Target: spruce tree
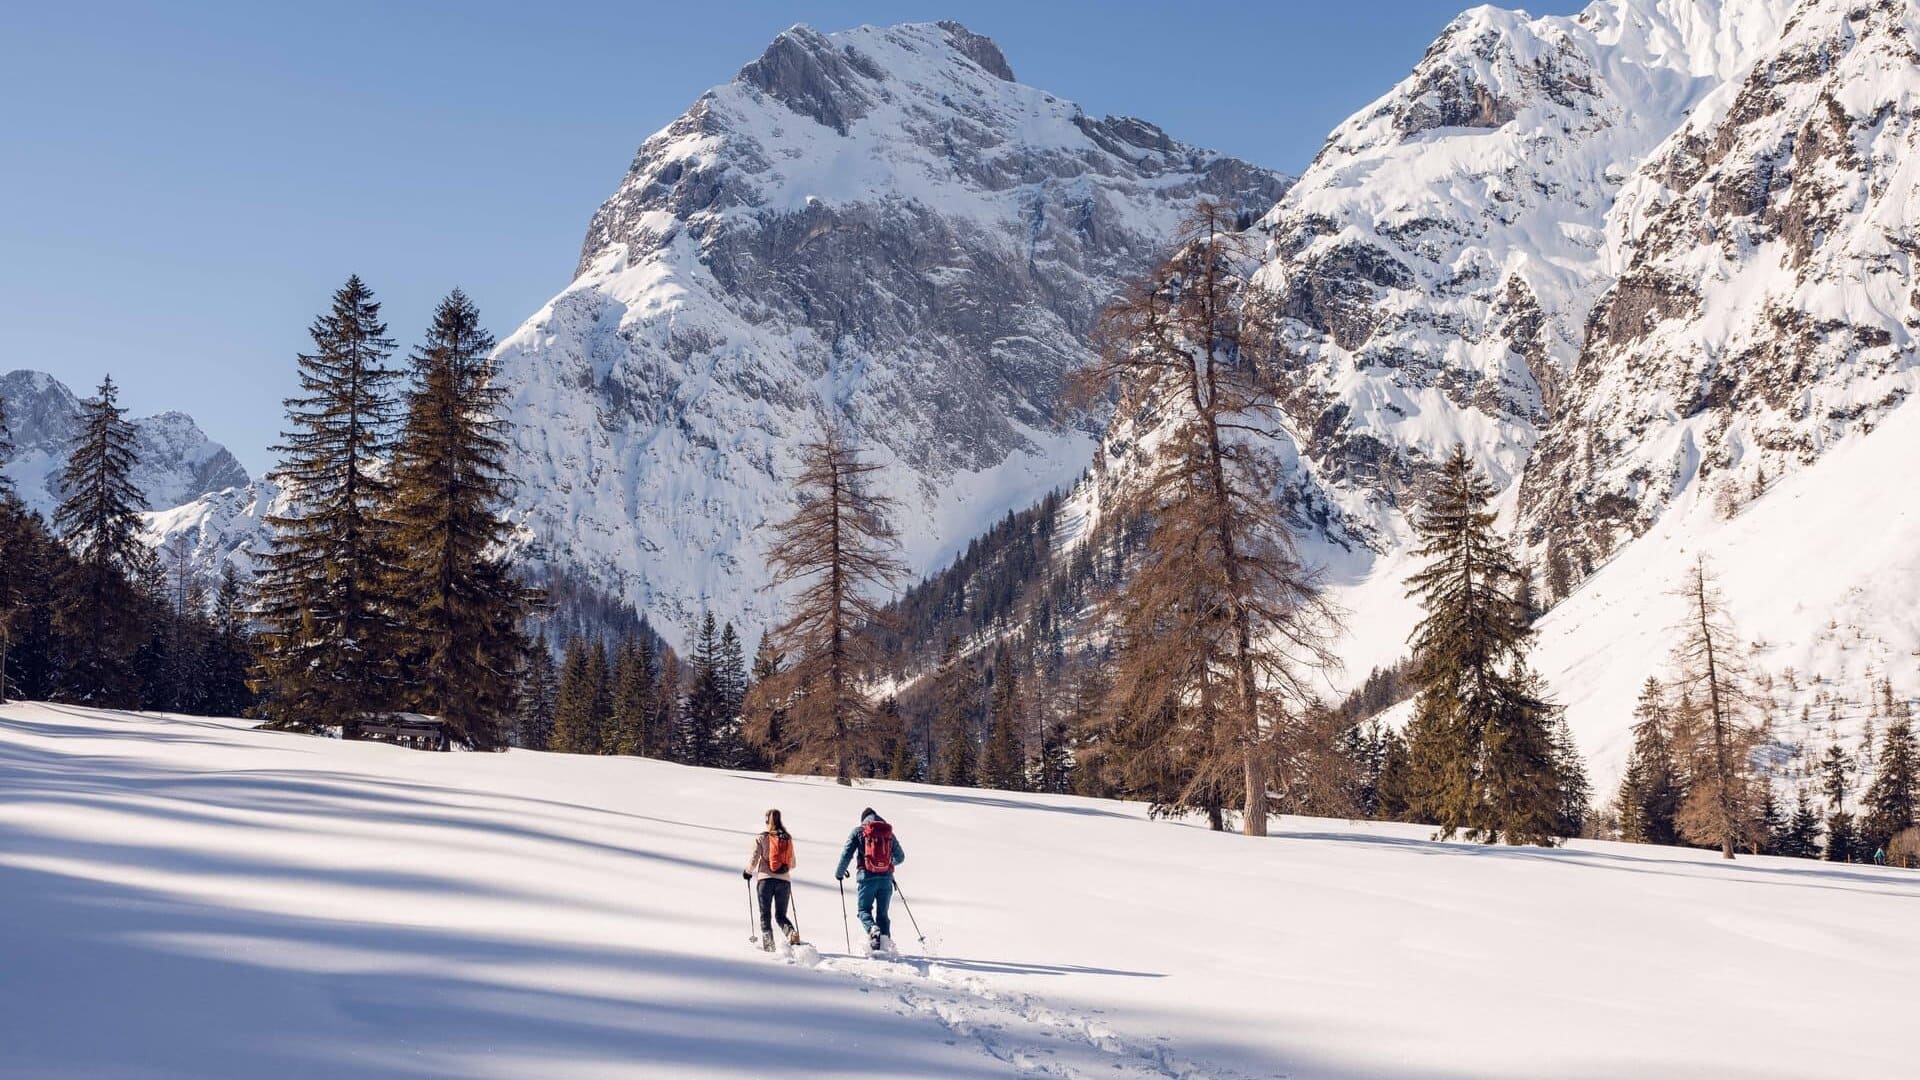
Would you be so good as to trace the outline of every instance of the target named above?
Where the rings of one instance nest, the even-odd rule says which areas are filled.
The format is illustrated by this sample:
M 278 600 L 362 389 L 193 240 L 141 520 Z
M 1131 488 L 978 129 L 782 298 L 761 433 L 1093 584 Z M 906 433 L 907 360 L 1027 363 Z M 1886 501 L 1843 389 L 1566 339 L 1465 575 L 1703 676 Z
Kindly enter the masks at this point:
M 788 750 L 785 741 L 785 703 L 778 696 L 791 691 L 783 688 L 778 676 L 784 668 L 784 655 L 775 648 L 771 634 L 762 633 L 752 662 L 750 689 L 742 705 L 744 738 L 753 750 L 758 768 L 778 769 Z
M 552 746 L 558 690 L 558 679 L 551 650 L 544 641 L 533 643 L 518 689 L 519 700 L 516 715 L 514 744 L 522 749 L 547 750 Z
M 1686 796 L 1669 734 L 1664 689 L 1658 681 L 1650 677 L 1643 686 L 1635 711 L 1633 742 L 1618 799 L 1622 838 L 1632 842 L 1671 845 L 1679 843 L 1677 816 Z
M 412 709 L 440 716 L 455 737 L 478 749 L 503 746 L 514 701 L 514 681 L 528 647 L 521 629 L 527 609 L 526 592 L 498 552 L 511 531 L 503 513 L 507 492 L 508 423 L 503 416 L 504 391 L 497 385 L 490 355 L 495 340 L 481 327 L 477 309 L 457 288 L 439 304 L 423 344 L 412 356 L 414 383 L 407 397 L 406 418 L 394 450 L 391 477 L 392 539 L 401 553 L 392 591 L 406 619 L 400 644 L 403 669 L 410 674 L 402 699 Z
M 1897 834 L 1914 825 L 1916 820 L 1916 804 L 1920 797 L 1920 746 L 1916 741 L 1910 720 L 1900 716 L 1891 720 L 1884 731 L 1881 751 L 1877 758 L 1875 775 L 1864 796 L 1858 847 L 1870 856 L 1876 851 L 1884 852 Z
M 247 681 L 254 663 L 251 619 L 247 590 L 232 562 L 223 560 L 213 603 L 213 638 L 209 664 L 209 713 L 222 716 L 248 715 L 255 697 Z
M 879 710 L 880 723 L 890 731 L 891 750 L 886 778 L 895 781 L 915 782 L 923 779 L 920 757 L 914 742 L 912 728 L 895 697 L 889 696 L 882 703 Z
M 1820 821 L 1808 791 L 1803 787 L 1797 791 L 1795 808 L 1789 820 L 1784 840 L 1777 853 L 1786 856 L 1807 859 L 1817 858 L 1819 854 Z
M 399 632 L 398 561 L 387 513 L 391 492 L 384 464 L 391 447 L 396 406 L 393 387 L 400 374 L 386 365 L 393 348 L 371 290 L 355 275 L 334 294 L 330 309 L 309 328 L 314 350 L 298 357 L 301 394 L 286 400 L 288 428 L 279 447 L 283 462 L 273 476 L 286 493 L 286 511 L 266 517 L 273 534 L 257 582 L 262 644 L 260 678 L 269 727 L 307 730 L 340 723 L 350 733 L 356 721 L 399 703 L 393 661 Z
M 1374 791 L 1375 817 L 1380 821 L 1411 821 L 1415 813 L 1414 804 L 1412 767 L 1408 745 L 1405 735 L 1397 729 L 1387 728 L 1380 735 L 1380 768 Z
M 550 749 L 560 753 L 591 754 L 600 752 L 601 739 L 595 701 L 596 691 L 589 646 L 584 638 L 571 638 L 566 645 L 554 703 Z
M 613 676 L 614 683 L 613 704 L 614 754 L 640 755 L 645 747 L 656 694 L 657 671 L 650 644 L 630 636 L 616 649 Z
M 592 739 L 581 752 L 607 755 L 615 753 L 616 735 L 613 729 L 613 668 L 612 655 L 604 639 L 595 639 L 587 650 L 588 705 L 591 718 Z
M 1415 553 L 1429 564 L 1409 579 L 1409 595 L 1419 598 L 1426 614 L 1413 632 L 1411 682 L 1419 691 L 1408 733 L 1408 751 L 1416 811 L 1440 826 L 1443 837 L 1464 830 L 1471 840 L 1550 845 L 1563 830 L 1572 777 L 1561 775 L 1550 725 L 1550 711 L 1525 663 L 1531 637 L 1530 614 L 1515 597 L 1523 571 L 1493 527 L 1492 489 L 1459 446 L 1455 448 L 1413 524 L 1423 544 Z
M 992 671 L 994 680 L 990 700 L 990 725 L 981 768 L 983 786 L 999 790 L 1020 791 L 1025 789 L 1025 755 L 1020 734 L 1024 725 L 1018 677 L 1011 649 L 1003 641 L 997 648 Z
M 1073 790 L 1074 759 L 1070 745 L 1069 721 L 1062 717 L 1056 717 L 1044 722 L 1040 729 L 1041 741 L 1034 767 L 1035 789 L 1047 794 L 1067 794 Z
M 61 478 L 62 495 L 53 523 L 73 556 L 73 578 L 65 584 L 60 620 L 70 653 L 61 691 L 67 699 L 112 707 L 137 705 L 141 695 L 132 661 L 141 633 L 141 584 L 153 575 L 157 563 L 142 538 L 141 512 L 147 504 L 131 476 L 138 459 L 137 433 L 118 403 L 118 387 L 107 376 L 94 396 L 82 401 L 81 431 Z
M 934 744 L 929 750 L 935 782 L 948 786 L 973 787 L 979 783 L 976 732 L 979 689 L 971 665 L 960 655 L 958 640 L 950 637 L 944 647 L 942 659 L 934 677 L 935 717 L 933 722 Z
M 690 658 L 690 684 L 683 713 L 682 742 L 678 757 L 686 764 L 711 767 L 721 765 L 722 730 L 725 723 L 726 695 L 720 668 L 721 654 L 719 631 L 711 611 L 704 615 Z

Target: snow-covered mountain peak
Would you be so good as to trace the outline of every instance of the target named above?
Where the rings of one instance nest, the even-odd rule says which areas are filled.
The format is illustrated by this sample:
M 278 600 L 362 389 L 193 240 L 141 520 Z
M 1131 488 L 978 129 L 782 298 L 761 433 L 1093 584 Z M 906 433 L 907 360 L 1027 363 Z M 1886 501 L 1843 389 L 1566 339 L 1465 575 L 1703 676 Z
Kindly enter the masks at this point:
M 966 541 L 980 523 L 1068 483 L 1087 466 L 1099 420 L 1061 412 L 1063 373 L 1087 359 L 1087 331 L 1121 282 L 1149 264 L 1180 219 L 1202 198 L 1231 201 L 1255 215 L 1270 207 L 1289 181 L 1271 171 L 1177 142 L 1147 121 L 1089 118 L 1075 103 L 1019 82 L 992 41 L 950 22 L 861 28 L 828 35 L 803 26 L 784 31 L 761 56 L 643 143 L 622 183 L 591 220 L 575 281 L 501 346 L 498 356 L 519 426 L 520 517 L 535 556 L 569 565 L 650 613 L 671 638 L 705 609 L 758 626 L 774 616 L 760 557 L 767 523 L 785 514 L 796 451 L 823 411 L 840 416 L 888 465 L 910 562 L 924 570 Z
M 50 518 L 60 498 L 60 478 L 81 428 L 81 398 L 57 378 L 41 371 L 17 370 L 0 377 L 0 400 L 4 400 L 16 452 L 5 468 L 26 506 Z M 245 469 L 224 446 L 209 439 L 190 415 L 170 410 L 153 416 L 132 418 L 138 437 L 138 457 L 132 478 L 155 510 L 175 506 L 212 492 L 249 483 Z

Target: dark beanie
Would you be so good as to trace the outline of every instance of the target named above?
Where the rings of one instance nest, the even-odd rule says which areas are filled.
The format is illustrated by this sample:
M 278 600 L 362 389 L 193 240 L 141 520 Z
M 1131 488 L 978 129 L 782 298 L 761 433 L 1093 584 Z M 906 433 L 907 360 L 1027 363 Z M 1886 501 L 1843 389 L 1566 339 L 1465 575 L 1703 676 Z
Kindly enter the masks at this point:
M 879 815 L 870 807 L 864 809 L 861 816 L 861 820 L 865 821 L 869 819 L 878 819 Z

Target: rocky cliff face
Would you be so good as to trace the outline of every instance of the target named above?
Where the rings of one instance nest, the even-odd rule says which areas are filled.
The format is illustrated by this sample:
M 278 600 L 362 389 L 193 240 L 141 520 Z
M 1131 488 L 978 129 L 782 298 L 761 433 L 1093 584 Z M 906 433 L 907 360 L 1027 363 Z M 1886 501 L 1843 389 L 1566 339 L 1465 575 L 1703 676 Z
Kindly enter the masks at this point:
M 0 378 L 0 391 L 16 450 L 5 469 L 26 505 L 50 519 L 60 499 L 60 477 L 81 427 L 79 398 L 65 384 L 45 373 L 17 369 Z M 247 472 L 226 448 L 210 440 L 190 417 L 177 411 L 132 420 L 138 434 L 139 459 L 133 477 L 153 509 L 173 507 L 206 494 L 249 483 Z
M 1592 310 L 1559 413 L 1528 468 L 1521 504 L 1529 539 L 1544 546 L 1558 576 L 1577 579 L 1649 527 L 1684 490 L 1704 484 L 1727 511 L 1849 436 L 1869 430 L 1920 386 L 1920 302 L 1911 271 L 1920 240 L 1920 12 L 1901 0 L 1858 4 L 1808 0 L 1794 7 L 1780 35 L 1708 98 L 1644 161 L 1620 196 L 1607 233 L 1614 279 Z
M 955 23 L 933 23 L 822 34 L 801 25 L 784 33 L 756 60 L 642 145 L 624 182 L 591 220 L 575 282 L 503 342 L 498 355 L 516 423 L 517 514 L 532 556 L 571 566 L 650 613 L 670 636 L 707 608 L 757 627 L 774 617 L 761 559 L 767 524 L 788 512 L 796 447 L 827 417 L 841 418 L 889 467 L 884 485 L 898 501 L 909 560 L 925 570 L 992 518 L 1072 480 L 1087 463 L 1100 419 L 1061 412 L 1062 375 L 1085 359 L 1088 329 L 1119 283 L 1145 266 L 1194 202 L 1209 197 L 1263 213 L 1287 186 L 1278 174 L 1176 142 L 1143 120 L 1089 118 L 1070 102 L 1018 82 L 995 44 Z
M 1783 1 L 1722 5 L 1694 0 L 1602 0 L 1575 18 L 1538 18 L 1483 6 L 1456 18 L 1399 86 L 1336 129 L 1301 180 L 1262 222 L 1272 250 L 1263 278 L 1280 296 L 1300 386 L 1288 410 L 1316 478 L 1346 511 L 1354 533 L 1389 547 L 1395 511 L 1420 468 L 1462 442 L 1502 486 L 1521 476 L 1536 441 L 1555 425 L 1593 306 L 1614 281 L 1605 232 L 1618 195 L 1643 160 L 1771 34 L 1785 14 Z

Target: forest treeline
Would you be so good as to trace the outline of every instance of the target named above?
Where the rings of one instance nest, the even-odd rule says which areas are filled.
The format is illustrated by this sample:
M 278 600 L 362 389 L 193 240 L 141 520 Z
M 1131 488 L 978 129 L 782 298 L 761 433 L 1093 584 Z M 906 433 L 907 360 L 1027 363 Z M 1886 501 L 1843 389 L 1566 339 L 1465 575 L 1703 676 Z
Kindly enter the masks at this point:
M 1435 465 L 1409 514 L 1422 567 L 1406 581 L 1421 610 L 1405 659 L 1330 701 L 1342 616 L 1296 548 L 1304 494 L 1272 454 L 1293 377 L 1277 332 L 1277 303 L 1249 275 L 1253 240 L 1225 210 L 1203 205 L 1162 261 L 1104 312 L 1075 393 L 1112 408 L 1115 428 L 1154 448 L 1114 465 L 1097 518 L 1057 493 L 992 525 L 946 569 L 908 587 L 879 464 L 828 415 L 799 450 L 796 509 L 765 535 L 769 574 L 783 598 L 778 624 L 745 629 L 704 615 L 682 657 L 638 614 L 560 571 L 513 564 L 507 422 L 480 313 L 457 289 L 439 304 L 419 342 L 400 360 L 371 289 L 351 277 L 312 325 L 273 476 L 282 491 L 250 581 L 227 559 L 209 582 L 184 537 L 156 553 L 142 535 L 133 436 L 110 378 L 88 400 L 51 524 L 8 495 L 0 503 L 0 660 L 8 693 L 98 705 L 255 716 L 271 728 L 351 736 L 361 723 L 397 712 L 433 715 L 465 746 L 652 757 L 690 764 L 1131 799 L 1260 835 L 1275 812 L 1431 823 L 1441 836 L 1529 845 L 1589 834 L 1753 853 L 1901 861 L 1920 859 L 1912 719 L 1887 684 L 1861 761 L 1834 744 L 1783 806 L 1768 712 L 1706 562 L 1689 573 L 1669 665 L 1650 674 L 1634 718 L 1632 758 L 1620 789 L 1597 801 L 1559 705 L 1528 661 L 1538 612 L 1533 573 L 1494 527 L 1493 487 L 1460 448 Z

